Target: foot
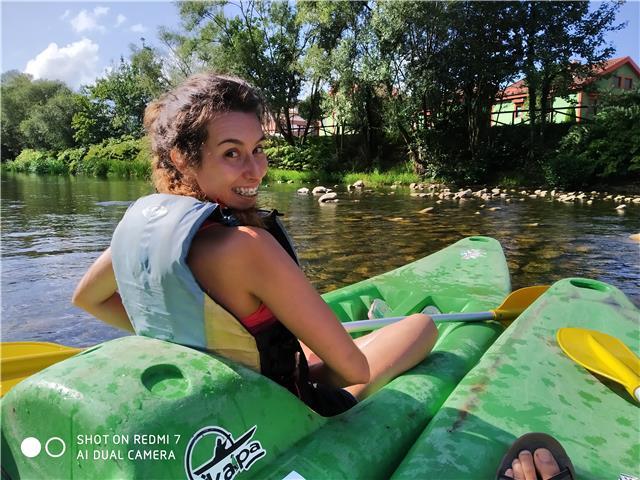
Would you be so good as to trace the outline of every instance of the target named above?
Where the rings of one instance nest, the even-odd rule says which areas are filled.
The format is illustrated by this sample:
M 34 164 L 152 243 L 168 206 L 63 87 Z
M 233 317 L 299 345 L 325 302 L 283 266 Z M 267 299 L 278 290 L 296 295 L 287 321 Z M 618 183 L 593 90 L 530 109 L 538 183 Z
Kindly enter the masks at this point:
M 521 451 L 518 456 L 512 462 L 512 467 L 505 471 L 504 476 L 516 480 L 537 480 L 538 477 L 544 480 L 548 480 L 560 472 L 560 467 L 549 450 L 545 448 L 537 448 L 532 456 L 532 453 L 526 450 Z

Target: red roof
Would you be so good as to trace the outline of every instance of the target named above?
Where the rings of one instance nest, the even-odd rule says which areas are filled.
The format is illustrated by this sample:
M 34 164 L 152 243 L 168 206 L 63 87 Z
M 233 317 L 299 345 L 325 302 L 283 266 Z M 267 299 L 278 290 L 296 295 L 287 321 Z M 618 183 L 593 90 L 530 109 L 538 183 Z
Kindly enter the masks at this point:
M 575 81 L 576 85 L 590 83 L 601 77 L 610 73 L 616 70 L 627 63 L 640 78 L 640 69 L 630 56 L 626 56 L 607 60 L 604 64 L 599 67 L 595 68 L 591 77 L 585 80 L 576 78 Z M 503 99 L 506 99 L 523 96 L 527 96 L 528 92 L 528 88 L 525 84 L 525 80 L 522 79 L 508 86 L 504 91 Z

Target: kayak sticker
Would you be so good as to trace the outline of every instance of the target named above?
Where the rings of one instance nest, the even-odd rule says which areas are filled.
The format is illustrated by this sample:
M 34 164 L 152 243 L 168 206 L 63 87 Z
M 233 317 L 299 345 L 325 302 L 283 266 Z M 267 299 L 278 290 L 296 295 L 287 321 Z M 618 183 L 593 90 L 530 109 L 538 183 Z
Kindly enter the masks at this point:
M 219 426 L 210 426 L 202 428 L 190 439 L 185 452 L 185 470 L 190 480 L 232 480 L 239 473 L 247 471 L 261 458 L 265 456 L 266 452 L 259 441 L 252 439 L 258 427 L 254 426 L 235 439 L 230 432 Z
M 474 249 L 469 249 L 460 253 L 462 259 L 467 260 L 477 259 L 482 257 L 486 257 L 486 253 L 484 250 Z

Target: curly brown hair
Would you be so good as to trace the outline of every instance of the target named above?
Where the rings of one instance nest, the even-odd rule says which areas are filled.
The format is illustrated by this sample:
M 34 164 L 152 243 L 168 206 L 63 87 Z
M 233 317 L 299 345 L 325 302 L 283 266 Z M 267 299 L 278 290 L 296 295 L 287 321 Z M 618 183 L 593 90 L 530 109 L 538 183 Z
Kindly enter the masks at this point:
M 202 161 L 202 146 L 208 139 L 208 124 L 220 114 L 232 112 L 254 113 L 263 125 L 266 117 L 266 106 L 263 98 L 257 90 L 247 82 L 238 77 L 209 73 L 200 73 L 190 77 L 181 84 L 147 106 L 144 117 L 144 126 L 150 139 L 152 154 L 152 178 L 157 191 L 161 193 L 169 193 L 195 197 L 201 200 L 206 200 L 206 196 L 197 185 L 183 176 L 171 159 L 171 152 L 174 148 L 181 154 L 187 167 L 198 168 Z

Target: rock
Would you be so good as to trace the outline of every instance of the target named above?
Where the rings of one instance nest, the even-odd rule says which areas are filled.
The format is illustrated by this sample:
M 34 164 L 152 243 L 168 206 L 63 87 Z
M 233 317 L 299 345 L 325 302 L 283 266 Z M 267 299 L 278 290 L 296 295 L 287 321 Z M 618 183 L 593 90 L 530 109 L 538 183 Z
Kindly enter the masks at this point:
M 478 207 L 482 209 L 486 207 L 486 205 L 484 204 L 482 204 Z
M 481 213 L 478 211 L 477 211 L 473 214 L 478 215 Z
M 636 198 L 635 197 L 632 201 L 632 203 L 636 203 L 634 204 L 640 203 L 640 197 Z
M 501 192 L 500 188 L 493 188 L 491 191 L 492 194 L 500 194 Z
M 587 203 L 587 205 L 589 205 L 593 204 L 593 200 L 589 200 L 585 203 Z
M 637 242 L 640 242 L 640 233 L 636 233 L 638 234 L 633 234 L 629 236 L 630 239 Z
M 318 199 L 319 204 L 326 203 L 334 203 L 338 202 L 337 195 L 337 193 L 333 192 L 329 192 L 324 194 Z
M 320 194 L 327 193 L 327 189 L 323 186 L 315 186 L 317 187 L 313 188 L 312 192 L 315 196 L 315 194 Z
M 524 225 L 527 227 L 538 227 L 540 224 L 536 222 L 534 223 L 530 223 Z
M 487 210 L 492 211 L 502 210 L 502 208 L 500 207 L 492 207 Z
M 309 194 L 309 189 L 305 187 L 298 189 L 297 192 L 298 194 L 305 195 Z
M 621 211 L 625 210 L 626 208 L 626 204 L 622 204 L 618 206 L 617 205 L 616 210 Z
M 352 185 L 348 185 L 347 188 L 348 191 L 350 192 L 355 191 L 356 188 Z
M 539 196 L 542 197 L 546 197 L 548 192 L 544 190 L 542 191 L 540 191 Z
M 613 195 L 608 195 L 603 199 L 607 200 L 611 200 L 613 197 Z
M 359 180 L 354 183 L 353 184 L 354 187 L 360 189 L 364 189 L 365 185 L 363 180 Z
M 465 190 L 462 190 L 458 192 L 454 195 L 454 198 L 471 198 L 473 193 L 471 193 L 473 192 L 469 189 Z
M 522 195 L 528 195 L 528 192 L 525 190 L 523 190 L 519 193 Z
M 500 196 L 502 198 L 507 198 L 508 196 L 509 195 L 505 193 L 501 193 Z
M 396 184 L 394 184 L 390 186 L 390 188 L 395 190 L 396 188 L 397 190 L 398 185 Z
M 294 180 L 289 180 L 285 183 L 289 184 L 293 184 L 294 182 Z
M 438 200 L 437 199 L 436 204 L 440 204 L 444 201 L 441 200 Z
M 419 211 L 418 213 L 424 214 L 433 212 L 435 208 L 436 207 L 428 207 Z
M 532 199 L 538 198 L 537 194 L 532 194 L 527 196 L 530 198 L 534 198 Z

